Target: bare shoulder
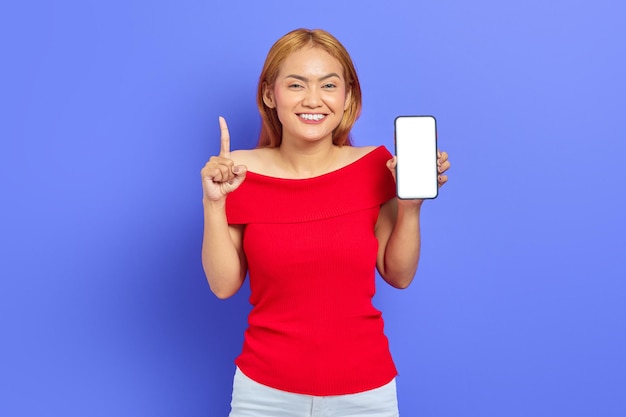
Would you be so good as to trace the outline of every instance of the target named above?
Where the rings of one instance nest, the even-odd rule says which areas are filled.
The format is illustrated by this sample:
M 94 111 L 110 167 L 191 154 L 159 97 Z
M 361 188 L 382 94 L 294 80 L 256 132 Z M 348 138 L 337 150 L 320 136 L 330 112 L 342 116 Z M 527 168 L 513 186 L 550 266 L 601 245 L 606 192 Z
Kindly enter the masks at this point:
M 378 147 L 374 146 L 364 146 L 360 147 L 350 146 L 345 146 L 341 148 L 343 152 L 343 164 L 346 165 L 356 161 L 373 151 Z
M 249 171 L 262 172 L 262 170 L 271 156 L 273 150 L 269 148 L 254 148 L 256 149 L 231 151 L 231 158 L 236 165 L 245 165 Z
M 362 157 L 371 152 L 377 148 L 377 146 L 362 146 L 360 147 L 352 146 L 352 151 L 357 158 L 358 158 Z

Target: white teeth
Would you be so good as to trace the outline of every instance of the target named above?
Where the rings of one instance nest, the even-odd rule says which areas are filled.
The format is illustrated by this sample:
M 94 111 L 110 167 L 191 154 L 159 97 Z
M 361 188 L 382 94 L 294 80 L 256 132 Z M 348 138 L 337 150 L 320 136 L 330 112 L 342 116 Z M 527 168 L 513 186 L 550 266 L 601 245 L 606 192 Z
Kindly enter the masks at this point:
M 311 120 L 318 121 L 325 117 L 323 114 L 301 114 L 298 116 L 306 120 Z

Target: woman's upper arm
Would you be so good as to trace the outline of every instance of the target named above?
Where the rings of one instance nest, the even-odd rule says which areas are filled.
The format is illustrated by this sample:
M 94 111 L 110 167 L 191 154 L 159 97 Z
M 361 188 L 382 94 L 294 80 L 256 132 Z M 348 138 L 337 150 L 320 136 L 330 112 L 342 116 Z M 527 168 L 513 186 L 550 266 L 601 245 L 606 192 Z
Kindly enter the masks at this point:
M 384 260 L 386 247 L 396 222 L 397 216 L 398 206 L 396 198 L 392 198 L 386 202 L 381 206 L 375 228 L 375 235 L 378 241 L 377 266 L 379 273 L 383 276 L 385 275 Z
M 243 245 L 243 240 L 245 228 L 245 225 L 229 224 L 228 228 L 231 239 L 233 243 L 239 256 L 240 263 L 241 269 L 241 281 L 243 284 L 243 281 L 247 272 L 247 261 L 244 250 Z

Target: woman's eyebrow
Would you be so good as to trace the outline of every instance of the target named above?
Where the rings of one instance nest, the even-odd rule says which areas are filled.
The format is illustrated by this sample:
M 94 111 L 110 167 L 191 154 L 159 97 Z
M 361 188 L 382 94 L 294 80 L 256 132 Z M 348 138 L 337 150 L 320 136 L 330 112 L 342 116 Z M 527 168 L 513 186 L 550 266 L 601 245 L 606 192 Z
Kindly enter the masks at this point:
M 285 78 L 293 78 L 304 82 L 308 82 L 311 81 L 307 78 L 303 76 L 292 74 L 285 76 Z M 337 73 L 331 73 L 321 77 L 316 81 L 323 81 L 330 78 L 334 77 L 341 78 Z

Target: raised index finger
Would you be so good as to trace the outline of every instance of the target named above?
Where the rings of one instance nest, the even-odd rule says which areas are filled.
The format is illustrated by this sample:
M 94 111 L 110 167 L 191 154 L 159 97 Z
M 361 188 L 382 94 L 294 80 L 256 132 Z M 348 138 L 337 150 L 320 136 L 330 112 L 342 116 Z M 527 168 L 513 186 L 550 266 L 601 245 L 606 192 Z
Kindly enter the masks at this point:
M 230 138 L 228 128 L 225 119 L 220 115 L 219 120 L 221 135 L 221 141 L 220 156 L 230 158 Z

